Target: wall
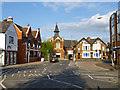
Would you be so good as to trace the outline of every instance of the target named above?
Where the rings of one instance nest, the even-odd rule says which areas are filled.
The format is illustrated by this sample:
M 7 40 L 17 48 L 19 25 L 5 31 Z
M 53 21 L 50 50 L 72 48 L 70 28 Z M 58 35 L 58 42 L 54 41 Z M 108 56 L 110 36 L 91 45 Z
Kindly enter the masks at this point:
M 18 47 L 18 41 L 17 37 L 18 39 L 16 31 L 13 24 L 11 24 L 5 34 L 6 34 L 6 50 L 8 50 L 8 47 L 9 46 L 12 48 L 10 49 L 9 50 L 15 51 L 19 50 L 17 49 Z M 10 44 L 9 41 L 9 36 L 15 37 L 14 38 L 14 44 Z
M 1 33 L 0 34 L 0 48 L 5 50 L 5 34 Z

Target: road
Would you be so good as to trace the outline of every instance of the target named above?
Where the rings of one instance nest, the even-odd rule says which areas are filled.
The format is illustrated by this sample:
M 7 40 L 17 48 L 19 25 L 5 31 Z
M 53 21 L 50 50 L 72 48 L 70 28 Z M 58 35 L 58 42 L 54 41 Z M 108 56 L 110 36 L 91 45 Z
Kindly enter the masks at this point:
M 45 63 L 34 65 L 28 65 L 30 66 L 12 68 L 3 70 L 3 72 L 9 72 L 7 73 L 3 73 L 2 78 L 1 86 L 4 88 L 79 88 L 83 89 L 88 88 L 112 88 L 117 89 L 118 87 L 118 78 L 117 73 L 119 73 L 115 70 L 113 70 L 113 71 L 102 68 L 100 68 L 94 65 L 94 63 L 92 62 L 96 62 L 96 61 L 91 62 L 87 62 L 88 66 L 91 66 L 87 68 L 86 66 L 84 68 L 83 62 L 77 61 L 76 62 L 68 60 L 62 60 L 56 63 Z M 84 63 L 86 63 L 85 61 Z

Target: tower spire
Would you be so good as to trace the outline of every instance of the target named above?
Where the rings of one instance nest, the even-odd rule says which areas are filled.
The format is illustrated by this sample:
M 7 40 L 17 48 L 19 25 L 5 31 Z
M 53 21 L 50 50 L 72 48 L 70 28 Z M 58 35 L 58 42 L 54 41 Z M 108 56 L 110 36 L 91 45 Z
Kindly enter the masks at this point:
M 59 36 L 59 31 L 58 26 L 56 21 L 56 24 L 54 32 L 54 36 Z

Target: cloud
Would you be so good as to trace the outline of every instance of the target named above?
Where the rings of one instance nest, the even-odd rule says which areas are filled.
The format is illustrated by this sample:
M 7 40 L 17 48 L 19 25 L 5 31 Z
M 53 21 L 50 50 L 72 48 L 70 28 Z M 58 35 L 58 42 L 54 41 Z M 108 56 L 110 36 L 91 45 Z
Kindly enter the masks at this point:
M 67 22 L 62 23 L 58 23 L 58 26 L 60 30 L 60 36 L 65 38 L 66 39 L 74 39 L 79 40 L 84 37 L 99 37 L 105 41 L 107 43 L 109 40 L 110 35 L 109 32 L 109 18 L 113 12 L 110 12 L 105 15 L 103 15 L 97 14 L 95 15 L 90 18 L 83 18 L 81 22 L 71 22 L 67 23 L 69 22 L 65 23 Z M 43 35 L 49 37 L 53 36 L 54 33 L 53 32 L 55 27 L 55 23 L 53 26 L 53 24 L 45 27 L 43 27 L 41 28 L 42 32 L 42 34 L 45 34 Z M 98 17 L 102 17 L 101 19 L 97 19 Z M 49 32 L 49 34 L 47 33 L 45 32 Z
M 85 7 L 88 8 L 96 8 L 94 7 L 99 6 L 93 3 L 87 3 L 87 4 L 83 2 L 76 2 L 78 3 L 74 2 L 55 2 L 53 3 L 49 2 L 45 2 L 44 1 L 43 6 L 51 8 L 55 11 L 62 7 L 63 7 L 65 12 L 69 12 L 74 9 L 77 8 Z
M 43 6 L 52 8 L 55 12 L 58 8 L 56 4 L 52 3 L 45 2 L 44 1 Z

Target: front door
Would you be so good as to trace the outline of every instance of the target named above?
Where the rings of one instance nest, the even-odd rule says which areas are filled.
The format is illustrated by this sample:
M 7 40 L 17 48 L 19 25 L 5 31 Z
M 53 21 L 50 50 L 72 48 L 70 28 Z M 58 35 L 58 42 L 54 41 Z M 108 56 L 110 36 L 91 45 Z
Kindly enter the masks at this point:
M 27 58 L 26 63 L 29 63 L 29 52 L 27 52 Z
M 80 59 L 80 53 L 78 53 L 78 59 Z

